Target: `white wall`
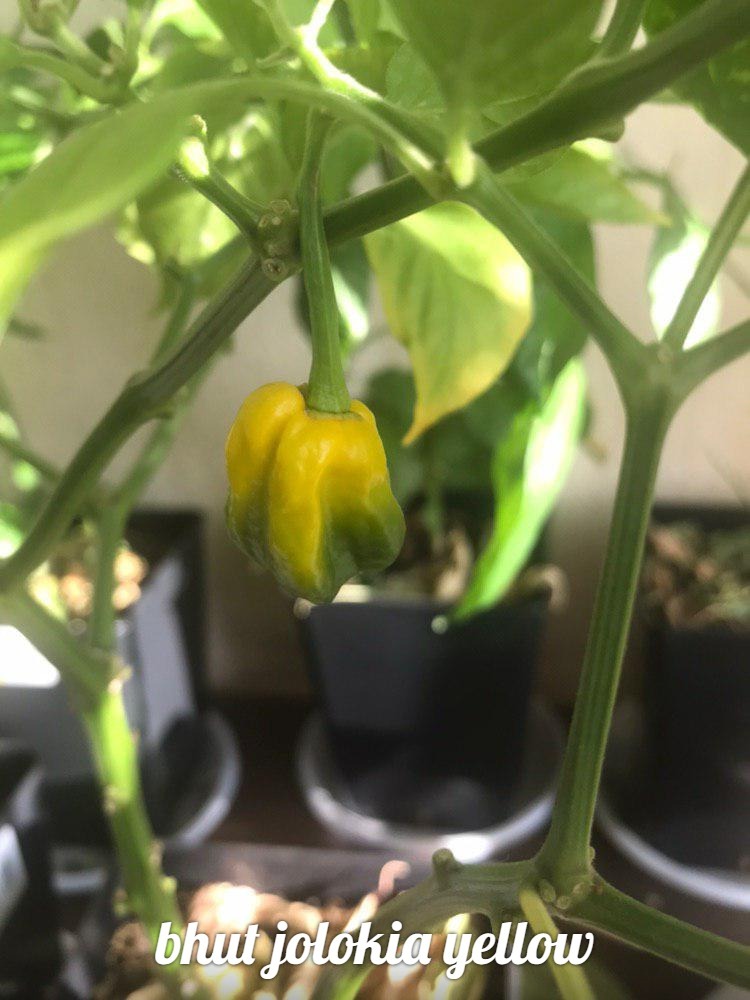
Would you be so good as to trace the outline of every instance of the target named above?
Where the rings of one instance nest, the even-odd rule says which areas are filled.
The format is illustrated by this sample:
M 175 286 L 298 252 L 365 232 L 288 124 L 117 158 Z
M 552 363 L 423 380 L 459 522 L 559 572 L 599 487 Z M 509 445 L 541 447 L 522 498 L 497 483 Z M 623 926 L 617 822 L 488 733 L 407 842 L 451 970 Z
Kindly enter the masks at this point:
M 167 462 L 148 492 L 148 503 L 201 506 L 209 513 L 210 666 L 213 683 L 219 688 L 297 691 L 306 684 L 287 604 L 264 579 L 253 575 L 228 541 L 223 524 L 224 483 L 223 444 L 226 431 L 245 393 L 269 379 L 302 380 L 306 373 L 307 347 L 290 314 L 290 286 L 283 286 L 242 325 L 230 354 L 222 355 L 199 396 Z M 156 291 L 151 277 L 101 229 L 81 235 L 61 250 L 33 283 L 20 312 L 51 331 L 41 344 L 9 338 L 2 347 L 2 376 L 12 389 L 24 431 L 35 448 L 57 463 L 64 464 L 129 375 L 144 364 L 159 327 L 151 312 Z M 565 617 L 556 620 L 545 673 L 547 686 L 558 699 L 570 698 L 608 516 L 622 434 L 622 420 L 615 390 L 599 356 L 592 350 L 587 358 L 595 411 L 593 434 L 608 455 L 600 463 L 581 453 L 551 527 L 553 554 L 571 577 L 572 605 Z M 748 393 L 749 357 L 709 383 L 686 405 L 670 435 L 659 480 L 659 496 L 733 501 L 738 490 L 745 502 L 750 501 L 750 397 Z M 632 160 L 671 169 L 686 197 L 708 221 L 715 217 L 741 167 L 741 157 L 687 111 L 651 107 L 634 115 L 622 146 Z M 649 233 L 642 229 L 603 227 L 596 236 L 604 296 L 622 319 L 646 336 L 648 327 L 644 279 Z M 732 282 L 724 281 L 726 325 L 746 317 L 749 305 Z M 732 256 L 734 268 L 750 276 L 750 253 L 741 249 Z

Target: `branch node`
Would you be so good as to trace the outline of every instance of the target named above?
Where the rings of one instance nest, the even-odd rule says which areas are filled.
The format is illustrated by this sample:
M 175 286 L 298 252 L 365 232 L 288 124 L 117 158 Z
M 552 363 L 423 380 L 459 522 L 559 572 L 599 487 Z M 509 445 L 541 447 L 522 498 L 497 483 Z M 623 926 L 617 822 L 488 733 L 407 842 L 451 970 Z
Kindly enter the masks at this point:
M 447 848 L 441 848 L 434 853 L 432 857 L 432 864 L 434 873 L 439 887 L 444 889 L 449 884 L 451 875 L 461 870 L 463 866 L 455 857 L 451 850 Z

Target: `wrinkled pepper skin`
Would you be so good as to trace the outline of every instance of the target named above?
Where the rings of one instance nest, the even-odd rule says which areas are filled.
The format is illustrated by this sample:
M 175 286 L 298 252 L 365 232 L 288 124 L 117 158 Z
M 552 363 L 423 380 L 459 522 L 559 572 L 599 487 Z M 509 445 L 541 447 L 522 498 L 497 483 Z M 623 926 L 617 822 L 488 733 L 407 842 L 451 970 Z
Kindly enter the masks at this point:
M 227 508 L 229 530 L 238 544 L 254 561 L 270 570 L 285 591 L 316 603 L 331 601 L 343 583 L 359 573 L 373 573 L 388 567 L 401 548 L 405 530 L 403 513 L 391 491 L 385 454 L 372 413 L 360 401 L 352 400 L 349 413 L 333 414 L 307 410 L 303 389 L 284 383 L 269 383 L 246 397 L 230 430 L 225 448 L 230 489 Z

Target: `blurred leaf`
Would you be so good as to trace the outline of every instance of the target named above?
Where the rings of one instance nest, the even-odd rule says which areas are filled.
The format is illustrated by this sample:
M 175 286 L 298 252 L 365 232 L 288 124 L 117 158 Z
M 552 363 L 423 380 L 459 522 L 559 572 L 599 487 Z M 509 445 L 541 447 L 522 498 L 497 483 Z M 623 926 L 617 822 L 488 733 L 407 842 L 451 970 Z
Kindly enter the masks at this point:
M 152 39 L 159 30 L 165 27 L 174 27 L 186 37 L 194 39 L 218 39 L 222 37 L 219 22 L 211 13 L 213 5 L 222 6 L 214 0 L 208 0 L 204 3 L 200 0 L 157 0 L 150 13 L 146 30 L 147 37 Z
M 591 35 L 597 23 L 601 6 L 600 0 L 558 0 L 554 3 L 530 3 L 526 0 L 478 0 L 467 6 L 465 0 L 391 0 L 391 8 L 409 40 L 438 78 L 447 104 L 452 111 L 453 127 L 466 129 L 477 108 L 496 100 L 541 95 L 549 90 L 592 53 Z
M 750 153 L 750 127 L 748 123 L 750 112 L 750 38 L 745 38 L 732 48 L 709 59 L 698 68 L 673 83 L 673 92 L 683 100 L 693 104 L 705 119 L 745 153 Z M 702 4 L 702 0 L 650 0 L 646 8 L 644 26 L 648 34 L 653 36 L 670 27 Z
M 271 53 L 278 45 L 274 31 L 264 10 L 252 0 L 241 2 L 237 0 L 195 0 L 219 29 L 236 52 L 251 63 Z
M 424 478 L 423 458 L 419 442 L 413 447 L 407 448 L 401 443 L 411 421 L 416 396 L 413 379 L 409 372 L 398 369 L 389 369 L 378 373 L 371 378 L 364 395 L 364 401 L 374 414 L 381 439 L 386 453 L 393 492 L 400 504 L 405 507 L 411 499 L 423 492 Z
M 187 128 L 188 118 L 177 100 L 133 106 L 79 130 L 61 143 L 31 172 L 5 191 L 0 201 L 0 273 L 3 279 L 0 288 L 0 329 L 4 326 L 26 282 L 48 248 L 56 241 L 94 223 L 127 203 L 168 167 Z
M 37 132 L 11 131 L 4 131 L 0 132 L 0 177 L 25 172 L 40 158 L 40 154 L 44 147 L 44 138 Z
M 385 96 L 394 103 L 429 118 L 439 118 L 445 111 L 445 101 L 437 78 L 415 48 L 407 43 L 403 43 L 394 53 L 387 68 L 385 82 Z
M 673 318 L 680 300 L 693 274 L 710 236 L 710 230 L 696 219 L 667 180 L 663 179 L 665 207 L 672 222 L 669 227 L 657 230 L 649 257 L 647 285 L 650 299 L 651 320 L 657 336 L 661 338 Z M 686 346 L 691 347 L 717 333 L 721 314 L 718 278 L 712 286 L 702 304 L 686 340 Z
M 329 204 L 351 195 L 353 182 L 366 166 L 376 157 L 378 149 L 377 145 L 369 134 L 356 126 L 346 126 L 335 129 L 326 146 L 321 172 L 321 192 L 324 203 Z
M 376 275 L 390 329 L 409 351 L 418 392 L 413 422 L 406 439 L 407 443 L 450 412 L 460 409 L 487 389 L 508 365 L 530 322 L 531 279 L 527 266 L 504 236 L 469 207 L 448 201 L 367 236 L 365 244 Z
M 398 34 L 401 30 L 392 13 L 387 0 L 346 0 L 356 38 L 361 42 L 369 44 L 379 32 L 386 32 L 390 34 Z
M 570 359 L 582 351 L 588 335 L 579 318 L 571 312 L 548 283 L 540 275 L 535 275 L 533 289 L 533 321 L 514 358 L 509 372 L 515 375 L 535 399 L 540 400 Z M 535 211 L 534 219 L 548 234 L 578 271 L 596 288 L 595 258 L 592 235 L 588 225 L 545 212 Z
M 499 442 L 493 458 L 492 473 L 496 505 L 492 537 L 476 563 L 467 591 L 454 613 L 455 620 L 464 619 L 496 603 L 504 594 L 526 562 L 551 511 L 566 477 L 583 427 L 585 412 L 585 375 L 580 361 L 574 358 L 562 371 L 541 407 L 531 403 L 517 415 L 507 435 Z
M 654 225 L 663 225 L 667 221 L 662 213 L 652 209 L 636 195 L 618 173 L 616 164 L 607 146 L 600 142 L 588 142 L 567 149 L 539 172 L 506 181 L 507 187 L 520 200 L 577 219 L 615 223 L 632 223 Z

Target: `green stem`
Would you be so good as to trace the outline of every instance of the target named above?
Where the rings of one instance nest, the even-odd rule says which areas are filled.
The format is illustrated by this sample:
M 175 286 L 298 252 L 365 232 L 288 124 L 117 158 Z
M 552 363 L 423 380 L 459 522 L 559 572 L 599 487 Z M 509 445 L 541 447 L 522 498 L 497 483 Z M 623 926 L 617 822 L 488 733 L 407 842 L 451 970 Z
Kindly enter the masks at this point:
M 750 7 L 745 0 L 707 0 L 641 48 L 616 58 L 591 62 L 576 72 L 534 110 L 516 120 L 478 145 L 478 151 L 492 163 L 501 162 L 506 166 L 516 165 L 532 156 L 586 137 L 629 113 L 636 107 L 715 54 L 736 44 L 750 33 Z
M 617 0 L 615 9 L 608 25 L 597 54 L 597 58 L 617 56 L 630 50 L 642 21 L 646 5 L 646 0 Z
M 747 320 L 712 339 L 684 352 L 678 359 L 675 383 L 681 397 L 685 398 L 696 387 L 722 368 L 750 352 L 750 320 Z
M 412 933 L 439 930 L 450 917 L 465 913 L 482 914 L 488 917 L 494 927 L 502 919 L 510 919 L 518 914 L 518 893 L 533 875 L 533 861 L 521 861 L 484 865 L 456 865 L 453 871 L 433 875 L 415 887 L 401 893 L 379 908 L 372 921 L 370 936 L 390 931 L 392 922 L 398 920 L 403 924 L 402 938 Z M 312 993 L 311 1000 L 353 1000 L 371 969 L 367 966 L 326 966 Z
M 111 689 L 102 693 L 97 702 L 82 714 L 91 745 L 98 777 L 103 793 L 104 807 L 114 839 L 129 907 L 143 922 L 152 944 L 156 942 L 162 922 L 171 922 L 176 930 L 181 927 L 181 916 L 176 902 L 174 882 L 162 875 L 160 851 L 154 840 L 147 815 L 140 780 L 136 743 L 130 731 L 119 684 L 114 683 Z
M 115 586 L 115 564 L 128 516 L 128 510 L 118 503 L 110 503 L 103 508 L 96 522 L 97 540 L 96 567 L 91 613 L 88 624 L 88 640 L 92 647 L 112 655 L 116 652 L 115 611 L 113 604 L 113 594 Z
M 630 945 L 692 970 L 696 973 L 746 989 L 750 989 L 750 948 L 694 927 L 635 900 L 599 880 L 594 891 L 568 915 L 571 919 L 607 933 Z
M 347 413 L 350 408 L 350 398 L 347 390 L 342 362 L 339 332 L 339 318 L 332 276 L 328 245 L 325 237 L 320 196 L 320 163 L 330 122 L 322 119 L 313 112 L 309 120 L 305 153 L 298 190 L 298 197 L 301 255 L 304 281 L 310 316 L 312 348 L 312 363 L 308 380 L 307 403 L 311 410 L 334 413 Z
M 253 248 L 258 249 L 258 222 L 265 209 L 246 197 L 239 191 L 210 163 L 203 140 L 193 136 L 184 141 L 178 153 L 177 165 L 173 169 L 173 173 L 180 179 L 185 181 L 202 194 L 231 220 Z
M 563 1000 L 595 1000 L 583 969 L 569 964 L 559 965 L 550 959 L 546 964 L 554 979 Z M 524 915 L 535 934 L 547 934 L 553 942 L 557 940 L 558 930 L 543 901 L 534 889 L 525 885 L 519 892 L 519 903 Z
M 12 42 L 8 39 L 1 39 L 2 53 L 4 68 L 25 67 L 47 73 L 69 84 L 76 90 L 100 103 L 108 103 L 115 99 L 116 92 L 110 82 L 93 75 L 74 61 L 70 61 L 48 52 Z
M 26 446 L 18 439 L 4 432 L 0 432 L 0 448 L 12 458 L 24 462 L 33 467 L 40 476 L 50 482 L 56 482 L 60 477 L 60 471 L 51 463 Z
M 626 438 L 605 558 L 597 593 L 572 721 L 560 775 L 550 831 L 538 857 L 539 867 L 563 893 L 590 869 L 590 837 L 603 762 L 636 591 L 655 480 L 664 436 L 674 407 L 666 390 L 646 378 L 632 386 L 627 401 L 627 425 Z
M 750 213 L 750 164 L 747 164 L 712 232 L 694 273 L 662 338 L 662 342 L 674 349 L 682 349 L 698 313 L 721 267 Z

